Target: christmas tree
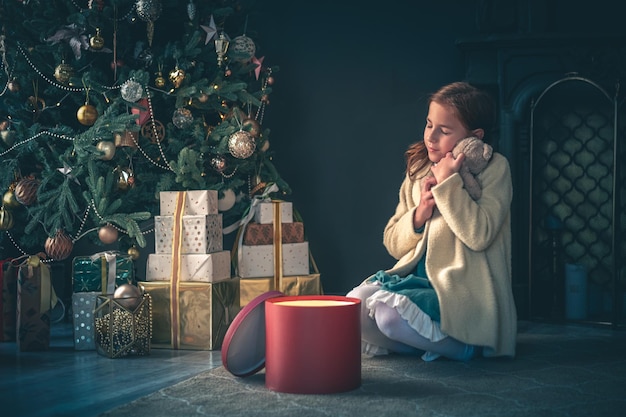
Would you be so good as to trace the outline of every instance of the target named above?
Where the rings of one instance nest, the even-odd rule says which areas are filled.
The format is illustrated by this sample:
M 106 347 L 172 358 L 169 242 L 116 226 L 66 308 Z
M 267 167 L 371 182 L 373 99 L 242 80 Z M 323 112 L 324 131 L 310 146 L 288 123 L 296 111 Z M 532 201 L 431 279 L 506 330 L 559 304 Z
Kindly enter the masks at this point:
M 272 164 L 268 128 L 262 124 L 277 67 L 267 65 L 251 24 L 255 4 L 241 0 L 189 0 L 187 4 L 178 0 L 0 0 L 0 161 L 0 188 L 3 193 L 0 223 L 0 247 L 16 248 L 23 254 L 45 252 L 50 260 L 63 260 L 69 256 L 75 244 L 84 238 L 101 245 L 115 243 L 135 256 L 145 242 L 159 208 L 159 191 L 217 189 L 225 226 L 235 223 L 249 206 L 251 198 L 276 183 L 280 194 L 291 192 Z

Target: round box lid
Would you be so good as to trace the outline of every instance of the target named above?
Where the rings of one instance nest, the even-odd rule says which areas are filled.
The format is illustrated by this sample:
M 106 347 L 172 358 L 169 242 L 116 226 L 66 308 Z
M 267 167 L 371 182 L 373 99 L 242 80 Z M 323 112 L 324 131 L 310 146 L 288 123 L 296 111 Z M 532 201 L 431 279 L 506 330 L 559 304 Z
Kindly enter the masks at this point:
M 265 300 L 286 295 L 279 291 L 269 291 L 255 298 L 238 313 L 226 332 L 222 346 L 221 353 L 223 366 L 235 376 L 244 377 L 254 374 L 264 368 L 266 355 Z

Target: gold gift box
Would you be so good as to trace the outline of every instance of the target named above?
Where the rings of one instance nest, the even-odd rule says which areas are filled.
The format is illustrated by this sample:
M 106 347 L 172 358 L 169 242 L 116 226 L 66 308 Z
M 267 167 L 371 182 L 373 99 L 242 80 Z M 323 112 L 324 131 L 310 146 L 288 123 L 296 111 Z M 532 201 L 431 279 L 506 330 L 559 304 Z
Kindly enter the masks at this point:
M 111 295 L 98 296 L 97 302 L 98 306 L 94 312 L 96 350 L 98 354 L 112 358 L 116 358 L 131 355 L 148 355 L 150 351 L 151 329 L 152 324 L 151 309 L 151 300 L 149 294 L 144 294 L 141 298 L 116 299 Z M 126 303 L 137 301 L 137 305 L 130 306 Z
M 239 310 L 239 279 L 234 278 L 214 283 L 196 282 L 179 282 L 178 303 L 179 318 L 177 327 L 173 330 L 171 287 L 171 282 L 140 282 L 140 287 L 151 296 L 153 317 L 152 347 L 157 348 L 196 350 L 213 350 L 220 349 L 227 329 Z M 177 340 L 173 340 L 173 333 L 178 334 Z
M 290 296 L 303 295 L 322 295 L 323 291 L 320 278 L 320 274 L 314 274 L 299 276 L 290 276 L 282 277 L 282 287 L 280 291 L 285 294 Z M 240 278 L 240 306 L 243 307 L 255 298 L 262 294 L 275 289 L 275 277 L 264 277 L 262 278 Z

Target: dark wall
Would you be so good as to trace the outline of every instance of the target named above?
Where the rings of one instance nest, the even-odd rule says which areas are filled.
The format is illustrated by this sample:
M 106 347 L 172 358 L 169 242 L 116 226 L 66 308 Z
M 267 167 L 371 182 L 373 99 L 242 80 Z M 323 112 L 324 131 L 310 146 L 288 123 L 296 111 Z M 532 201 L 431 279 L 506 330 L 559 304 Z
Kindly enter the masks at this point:
M 347 1 L 290 2 L 276 0 L 263 3 L 267 19 L 261 32 L 261 52 L 267 64 L 280 66 L 264 125 L 272 129 L 270 138 L 277 167 L 294 192 L 288 198 L 302 214 L 313 255 L 320 269 L 325 292 L 344 293 L 376 270 L 390 267 L 394 263 L 382 244 L 383 229 L 397 202 L 398 190 L 404 174 L 403 153 L 411 142 L 421 139 L 426 115 L 426 97 L 440 86 L 463 77 L 462 58 L 454 39 L 475 33 L 474 8 L 472 1 L 414 2 L 395 0 L 379 3 Z

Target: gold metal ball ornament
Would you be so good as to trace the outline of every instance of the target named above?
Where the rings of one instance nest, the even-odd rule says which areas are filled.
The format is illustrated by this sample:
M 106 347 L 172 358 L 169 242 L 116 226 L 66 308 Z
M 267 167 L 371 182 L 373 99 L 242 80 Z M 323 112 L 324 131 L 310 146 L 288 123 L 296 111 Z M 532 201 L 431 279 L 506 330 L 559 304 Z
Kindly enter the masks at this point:
M 154 85 L 158 88 L 164 88 L 166 84 L 167 81 L 166 80 L 163 76 L 161 72 L 158 72 L 154 81 Z
M 98 118 L 98 112 L 95 106 L 89 104 L 85 104 L 78 109 L 77 114 L 77 118 L 80 123 L 85 126 L 92 126 Z
M 116 149 L 115 143 L 111 141 L 100 141 L 96 146 L 98 150 L 102 152 L 103 153 L 100 157 L 100 159 L 107 161 L 112 159 L 115 155 Z
M 63 230 L 59 229 L 53 237 L 48 237 L 44 245 L 44 248 L 47 255 L 54 260 L 59 261 L 67 259 L 70 255 L 73 249 L 73 242 L 71 239 Z
M 2 204 L 5 208 L 10 209 L 16 208 L 20 206 L 20 204 L 17 200 L 15 196 L 14 190 L 10 190 L 4 193 L 3 197 Z
M 242 121 L 242 129 L 247 132 L 251 134 L 252 137 L 257 138 L 260 136 L 261 132 L 261 128 L 260 123 L 256 120 L 252 118 L 247 118 Z
M 100 28 L 96 28 L 96 33 L 90 38 L 89 43 L 91 48 L 95 50 L 101 50 L 104 46 L 105 41 L 101 34 L 101 32 Z
M 136 246 L 132 245 L 127 251 L 127 253 L 131 258 L 133 260 L 138 260 L 141 254 L 139 250 Z
M 74 70 L 71 65 L 67 64 L 64 61 L 56 67 L 54 72 L 54 76 L 56 80 L 60 83 L 64 84 L 68 84 L 71 78 L 74 74 Z
M 186 76 L 186 75 L 185 71 L 177 67 L 176 68 L 170 71 L 169 74 L 169 80 L 171 81 L 175 88 L 176 88 L 180 87 Z
M 141 291 L 138 287 L 131 284 L 122 284 L 116 288 L 113 296 L 116 302 L 124 307 L 129 310 L 133 311 L 140 304 L 143 295 Z
M 13 227 L 14 223 L 14 221 L 12 213 L 4 207 L 0 207 L 0 230 L 9 230 Z
M 118 230 L 111 225 L 106 225 L 101 227 L 98 232 L 98 236 L 101 242 L 105 244 L 111 244 L 117 241 L 118 237 Z

